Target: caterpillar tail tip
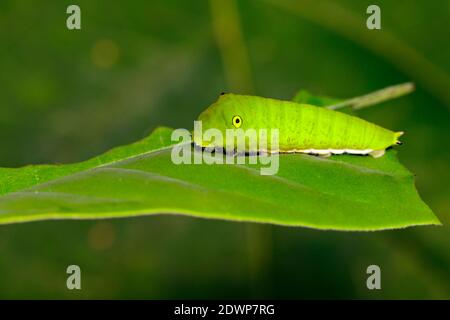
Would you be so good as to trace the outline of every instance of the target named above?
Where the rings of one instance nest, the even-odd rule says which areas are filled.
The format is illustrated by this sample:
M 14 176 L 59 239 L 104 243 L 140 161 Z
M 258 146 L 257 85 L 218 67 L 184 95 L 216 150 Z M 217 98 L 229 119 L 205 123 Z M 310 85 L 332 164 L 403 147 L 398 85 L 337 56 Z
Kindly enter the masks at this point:
M 402 143 L 404 142 L 399 141 L 398 138 L 402 136 L 405 133 L 402 131 L 398 131 L 400 132 L 395 132 L 395 144 L 400 145 L 404 144 Z

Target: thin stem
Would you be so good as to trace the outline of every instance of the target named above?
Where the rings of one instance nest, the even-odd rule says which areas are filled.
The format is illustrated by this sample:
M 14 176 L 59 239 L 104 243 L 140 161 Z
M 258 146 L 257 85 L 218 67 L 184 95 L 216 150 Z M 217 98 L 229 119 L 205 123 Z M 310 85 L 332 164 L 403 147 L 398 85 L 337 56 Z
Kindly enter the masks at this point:
M 402 96 L 411 93 L 415 88 L 414 84 L 410 82 L 406 83 L 390 86 L 383 89 L 372 92 L 368 94 L 352 98 L 333 105 L 327 106 L 328 109 L 334 110 L 346 107 L 350 107 L 355 110 L 361 109 L 369 106 Z

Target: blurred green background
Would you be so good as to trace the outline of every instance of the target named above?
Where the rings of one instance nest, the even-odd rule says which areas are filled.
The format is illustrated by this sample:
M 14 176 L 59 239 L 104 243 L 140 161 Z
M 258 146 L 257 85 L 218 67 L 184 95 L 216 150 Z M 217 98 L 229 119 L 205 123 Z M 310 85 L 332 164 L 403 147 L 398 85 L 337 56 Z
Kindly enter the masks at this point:
M 376 1 L 381 8 L 382 30 L 368 30 L 365 24 L 367 7 L 372 1 L 213 0 L 209 1 L 110 1 L 2 0 L 0 6 L 0 166 L 16 167 L 32 163 L 63 163 L 83 160 L 116 146 L 139 140 L 160 125 L 191 128 L 194 118 L 224 90 L 288 99 L 301 87 L 315 93 L 345 98 L 369 92 L 396 83 L 413 80 L 418 88 L 412 95 L 361 111 L 359 116 L 389 128 L 406 131 L 399 154 L 402 162 L 417 175 L 417 187 L 421 195 L 442 221 L 444 227 L 419 227 L 402 230 L 367 233 L 328 232 L 267 225 L 206 220 L 173 216 L 160 216 L 94 221 L 52 221 L 0 226 L 0 298 L 359 298 L 450 298 L 450 168 L 450 59 L 450 1 Z M 82 271 L 82 291 L 66 290 L 66 269 L 69 264 L 78 264 Z M 382 273 L 382 290 L 369 291 L 366 287 L 366 267 L 371 264 L 380 265 Z M 70 31 L 66 28 L 66 7 L 77 3 L 81 8 L 82 30 Z

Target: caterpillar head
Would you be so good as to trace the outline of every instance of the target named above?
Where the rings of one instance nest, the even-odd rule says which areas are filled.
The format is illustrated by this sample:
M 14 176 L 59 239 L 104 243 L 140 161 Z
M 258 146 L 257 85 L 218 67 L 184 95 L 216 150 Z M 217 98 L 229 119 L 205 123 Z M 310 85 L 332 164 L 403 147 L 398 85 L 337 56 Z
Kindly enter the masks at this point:
M 236 129 L 241 127 L 243 123 L 243 110 L 246 106 L 242 103 L 245 96 L 237 95 L 230 93 L 221 93 L 217 101 L 215 102 L 199 115 L 198 120 L 203 122 L 203 126 L 205 129 L 212 128 L 216 128 L 220 130 L 225 129 Z
M 203 132 L 210 129 L 215 129 L 225 134 L 227 129 L 244 129 L 246 122 L 245 115 L 242 109 L 243 105 L 237 100 L 239 96 L 229 93 L 223 93 L 219 96 L 218 100 L 211 105 L 199 115 L 197 121 L 201 121 L 202 129 Z M 197 144 L 202 145 L 199 141 L 195 141 Z

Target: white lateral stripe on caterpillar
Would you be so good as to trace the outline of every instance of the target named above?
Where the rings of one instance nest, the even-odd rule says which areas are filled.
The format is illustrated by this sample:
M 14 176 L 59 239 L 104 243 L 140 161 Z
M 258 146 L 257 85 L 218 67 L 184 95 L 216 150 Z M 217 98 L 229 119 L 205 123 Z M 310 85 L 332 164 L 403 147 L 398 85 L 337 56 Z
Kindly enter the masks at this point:
M 343 154 L 345 153 L 350 154 L 365 155 L 369 154 L 375 158 L 381 157 L 385 154 L 385 150 L 362 149 L 358 150 L 359 149 L 306 149 L 302 150 L 296 149 L 290 150 L 271 150 L 270 153 L 298 153 L 313 154 L 327 156 L 333 154 Z

